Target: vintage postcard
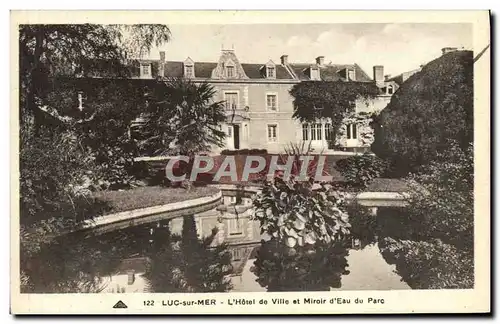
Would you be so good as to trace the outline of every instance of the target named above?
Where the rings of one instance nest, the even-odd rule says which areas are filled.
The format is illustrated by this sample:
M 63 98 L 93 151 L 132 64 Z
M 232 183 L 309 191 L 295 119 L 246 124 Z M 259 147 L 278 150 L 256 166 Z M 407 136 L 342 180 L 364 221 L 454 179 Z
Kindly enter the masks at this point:
M 490 313 L 490 11 L 11 11 L 11 314 L 365 314 Z

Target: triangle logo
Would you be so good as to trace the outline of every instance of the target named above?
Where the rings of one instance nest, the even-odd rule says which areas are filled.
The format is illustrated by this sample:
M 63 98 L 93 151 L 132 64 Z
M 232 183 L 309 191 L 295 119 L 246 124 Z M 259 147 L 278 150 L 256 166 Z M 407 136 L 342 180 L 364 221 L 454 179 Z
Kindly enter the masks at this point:
M 128 307 L 125 303 L 120 300 L 121 301 L 119 301 L 112 307 L 115 308 L 128 308 Z

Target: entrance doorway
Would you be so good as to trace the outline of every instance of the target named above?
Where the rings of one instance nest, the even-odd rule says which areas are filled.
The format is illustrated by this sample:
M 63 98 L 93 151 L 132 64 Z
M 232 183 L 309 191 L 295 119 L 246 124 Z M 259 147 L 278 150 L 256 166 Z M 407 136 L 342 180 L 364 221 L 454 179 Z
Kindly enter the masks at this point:
M 232 150 L 233 149 L 240 149 L 240 125 L 238 124 L 229 124 L 231 125 L 227 125 L 227 134 L 226 132 L 227 138 L 226 136 L 227 144 L 227 148 Z
M 234 143 L 234 149 L 238 150 L 240 147 L 240 126 L 235 124 L 236 125 L 233 125 Z

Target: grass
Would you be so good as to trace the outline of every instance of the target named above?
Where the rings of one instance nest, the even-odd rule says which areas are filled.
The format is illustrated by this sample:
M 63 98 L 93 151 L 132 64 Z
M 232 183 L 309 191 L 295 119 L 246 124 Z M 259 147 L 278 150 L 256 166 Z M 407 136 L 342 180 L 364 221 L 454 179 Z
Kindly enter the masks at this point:
M 213 187 L 193 187 L 189 192 L 182 188 L 169 188 L 157 186 L 151 186 L 149 187 L 140 187 L 128 190 L 120 191 L 105 191 L 99 192 L 93 195 L 96 198 L 106 204 L 106 210 L 103 215 L 154 206 L 189 200 L 216 194 L 219 190 Z

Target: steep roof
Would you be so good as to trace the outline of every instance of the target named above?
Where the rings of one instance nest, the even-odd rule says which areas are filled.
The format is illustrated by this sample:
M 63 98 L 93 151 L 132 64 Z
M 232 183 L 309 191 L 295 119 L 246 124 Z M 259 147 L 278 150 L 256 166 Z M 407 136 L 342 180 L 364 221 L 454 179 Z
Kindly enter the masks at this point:
M 261 70 L 264 66 L 265 69 L 265 64 L 255 64 L 243 63 L 241 64 L 247 76 L 252 79 L 265 79 L 264 75 Z M 293 79 L 293 78 L 283 65 L 275 65 L 276 77 L 276 79 Z
M 160 60 L 142 59 L 140 60 L 134 59 L 127 62 L 128 69 L 132 77 L 140 77 L 140 64 L 151 64 L 151 74 L 153 78 L 158 76 L 178 78 L 184 75 L 184 61 L 166 61 L 164 67 L 164 74 L 160 76 Z M 369 82 L 373 80 L 356 64 L 327 64 L 320 67 L 320 75 L 322 80 L 327 81 L 347 81 L 345 72 L 347 68 L 354 68 L 356 76 L 356 81 L 365 82 Z M 279 64 L 275 64 L 275 80 L 310 80 L 306 70 L 314 64 L 300 63 L 290 63 L 286 66 Z M 265 71 L 266 63 L 259 64 L 255 63 L 241 63 L 244 72 L 249 79 L 257 80 L 259 79 L 266 80 Z M 218 67 L 218 62 L 196 62 L 195 60 L 194 65 L 195 78 L 210 79 L 214 70 Z M 94 67 L 94 70 L 100 71 L 91 74 L 94 76 L 102 76 L 113 75 L 112 70 L 105 61 L 106 64 L 102 65 L 100 69 Z
M 355 71 L 356 81 L 365 82 L 369 82 L 373 80 L 356 64 L 328 64 L 326 65 L 320 66 L 320 76 L 322 80 L 327 81 L 347 81 L 344 73 L 347 68 L 353 68 Z M 310 79 L 306 72 L 313 64 L 297 63 L 290 63 L 289 65 L 290 67 L 300 80 L 308 80 Z

